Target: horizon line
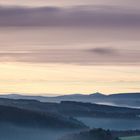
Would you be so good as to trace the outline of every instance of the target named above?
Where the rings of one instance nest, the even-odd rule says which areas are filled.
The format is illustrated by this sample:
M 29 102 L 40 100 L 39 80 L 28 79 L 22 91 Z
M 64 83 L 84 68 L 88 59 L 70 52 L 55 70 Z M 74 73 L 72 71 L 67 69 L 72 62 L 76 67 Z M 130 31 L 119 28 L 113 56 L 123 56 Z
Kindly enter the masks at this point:
M 106 94 L 101 92 L 87 93 L 89 94 L 83 93 L 73 93 L 69 94 L 71 93 L 65 94 L 61 94 L 51 93 L 39 94 L 25 93 L 11 92 L 12 93 L 6 92 L 8 93 L 1 93 L 0 91 L 0 96 L 13 95 L 29 96 L 37 96 L 48 97 L 46 96 L 53 97 L 62 96 L 77 95 L 89 95 L 96 94 L 100 94 L 108 96 L 108 95 L 123 94 L 140 94 L 140 92 L 124 92 L 114 93 L 110 93 Z

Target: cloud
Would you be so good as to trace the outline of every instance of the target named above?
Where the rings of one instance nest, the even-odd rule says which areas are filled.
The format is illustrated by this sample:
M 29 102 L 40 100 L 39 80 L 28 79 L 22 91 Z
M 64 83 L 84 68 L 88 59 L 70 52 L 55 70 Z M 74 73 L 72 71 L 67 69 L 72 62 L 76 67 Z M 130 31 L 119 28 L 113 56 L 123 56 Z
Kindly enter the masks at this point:
M 112 48 L 109 48 L 105 47 L 107 48 L 103 48 L 99 47 L 101 48 L 95 48 L 87 50 L 90 51 L 92 53 L 102 55 L 119 55 L 119 52 L 116 50 Z
M 74 30 L 66 34 L 67 38 L 65 38 L 63 34 L 61 39 L 59 36 L 61 36 L 54 33 L 50 34 L 50 38 L 45 38 L 45 34 L 47 37 L 49 33 L 35 32 L 37 34 L 44 34 L 40 36 L 33 37 L 33 41 L 33 45 L 28 44 L 28 36 L 27 38 L 23 35 L 19 34 L 19 43 L 18 40 L 18 34 L 16 34 L 12 41 L 11 34 L 6 34 L 5 37 L 8 41 L 7 49 L 1 42 L 1 51 L 2 49 L 6 52 L 0 52 L 0 62 L 11 62 L 16 61 L 20 62 L 43 63 L 70 63 L 87 65 L 90 64 L 112 64 L 116 65 L 123 64 L 140 64 L 140 51 L 135 46 L 132 49 L 129 44 L 134 42 L 134 45 L 138 44 L 134 41 L 135 36 L 139 39 L 138 35 L 140 23 L 140 10 L 132 10 L 120 7 L 114 6 L 78 6 L 76 7 L 63 8 L 53 7 L 30 8 L 24 7 L 0 7 L 0 26 L 3 27 L 13 26 L 20 27 L 26 26 L 57 27 L 63 27 L 66 29 L 70 26 L 72 29 L 79 28 L 80 35 L 78 33 L 76 36 Z M 94 38 L 98 38 L 97 41 L 100 42 L 105 45 L 112 41 L 114 46 L 110 48 L 105 46 L 101 47 L 94 47 L 90 49 L 85 45 L 87 44 L 82 41 L 85 40 L 93 46 L 96 46 L 96 41 L 94 45 Z M 86 28 L 90 28 L 94 34 L 88 34 L 88 32 L 80 32 Z M 38 44 L 43 42 L 43 37 L 47 43 L 42 47 Z M 54 47 L 47 45 L 49 41 L 55 43 Z M 127 46 L 123 46 L 125 44 L 121 44 L 122 39 L 125 41 Z M 127 28 L 128 30 L 120 30 L 116 30 L 116 28 L 121 28 L 123 29 Z M 31 31 L 31 33 L 29 36 L 29 41 L 32 35 L 33 36 L 34 32 Z M 65 45 L 61 49 L 57 49 L 59 45 Z M 27 44 L 26 49 L 22 48 L 24 43 Z M 35 42 L 38 50 L 34 51 L 35 49 Z M 11 51 L 7 50 L 13 50 L 15 47 L 17 51 Z M 106 29 L 107 31 L 103 32 L 102 28 Z M 78 47 L 78 45 L 85 46 L 86 47 Z M 59 44 L 59 39 L 63 42 Z M 119 45 L 115 46 L 117 41 Z M 135 28 L 137 30 L 129 30 Z M 104 40 L 107 36 L 108 40 Z M 108 28 L 112 29 L 108 31 Z M 113 41 L 112 38 L 116 38 Z M 24 51 L 18 51 L 19 49 Z M 110 35 L 109 31 L 111 31 Z M 2 32 L 1 35 L 2 38 Z
M 17 52 L 8 53 L 4 52 L 3 54 L 1 51 L 0 56 L 0 61 L 3 62 L 18 62 L 37 63 L 68 63 L 86 65 L 97 65 L 104 64 L 109 65 L 107 64 L 114 65 L 118 65 L 123 64 L 123 65 L 127 64 L 134 65 L 139 65 L 140 63 L 140 52 L 138 51 L 130 51 L 126 50 L 124 51 L 114 50 L 107 48 L 93 48 L 92 51 L 79 49 L 80 50 L 72 49 L 66 50 L 68 49 L 55 50 L 42 50 L 25 52 L 21 53 L 21 51 L 19 52 L 15 51 Z M 118 52 L 120 53 L 115 53 Z
M 64 6 L 77 5 L 106 5 L 104 4 L 109 5 L 116 5 L 121 6 L 119 5 L 126 7 L 130 7 L 139 8 L 140 4 L 140 1 L 138 0 L 132 1 L 134 0 L 104 0 L 106 1 L 100 0 L 62 0 L 58 1 L 54 0 L 29 0 L 31 1 L 27 0 L 1 0 L 0 3 L 2 5 L 12 5 L 29 6 L 35 7 L 42 6 L 49 6 L 47 5 L 52 6 L 52 5 L 55 6 L 62 6 L 60 7 Z
M 76 7 L 65 8 L 67 7 L 62 8 L 54 7 L 45 7 L 37 8 L 17 7 L 1 7 L 0 10 L 0 26 L 40 26 L 59 27 L 107 27 L 111 28 L 112 27 L 139 27 L 140 25 L 140 11 L 138 10 L 132 10 L 125 8 L 124 8 L 117 6 L 74 6 Z

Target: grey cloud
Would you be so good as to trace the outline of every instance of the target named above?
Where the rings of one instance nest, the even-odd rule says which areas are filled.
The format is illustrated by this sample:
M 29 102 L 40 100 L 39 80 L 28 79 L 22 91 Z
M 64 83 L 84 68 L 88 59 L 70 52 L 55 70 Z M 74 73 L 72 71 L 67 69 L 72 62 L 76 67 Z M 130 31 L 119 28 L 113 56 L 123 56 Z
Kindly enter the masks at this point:
M 50 26 L 55 27 L 53 26 L 61 27 L 70 26 L 79 27 L 83 26 L 88 27 L 105 27 L 103 26 L 112 27 L 135 27 L 139 27 L 140 25 L 140 11 L 138 10 L 127 9 L 117 6 L 119 7 L 113 6 L 79 6 L 75 7 L 68 8 L 48 7 L 35 8 L 19 7 L 1 7 L 0 10 L 0 26 Z
M 100 47 L 96 48 L 90 49 L 88 51 L 95 54 L 104 55 L 119 55 L 119 51 L 112 48 L 106 48 L 108 47 L 104 48 L 106 47 L 102 48 L 101 47 L 99 48 Z
M 103 49 L 99 49 L 95 48 L 96 49 L 91 49 L 94 50 L 92 53 L 88 50 L 77 50 L 73 49 L 69 50 L 62 49 L 64 50 L 44 50 L 32 51 L 20 53 L 16 52 L 9 53 L 3 52 L 5 53 L 0 53 L 0 61 L 6 62 L 11 61 L 25 62 L 32 63 L 69 63 L 85 65 L 94 65 L 94 64 L 98 65 L 102 64 L 121 65 L 119 64 L 128 65 L 139 65 L 140 63 L 140 51 L 131 51 L 125 50 L 118 53 L 114 53 L 117 55 L 112 55 L 112 50 L 109 50 L 107 47 L 107 50 Z M 114 50 L 113 53 L 115 52 L 119 52 L 116 50 Z M 106 55 L 103 54 L 108 54 Z

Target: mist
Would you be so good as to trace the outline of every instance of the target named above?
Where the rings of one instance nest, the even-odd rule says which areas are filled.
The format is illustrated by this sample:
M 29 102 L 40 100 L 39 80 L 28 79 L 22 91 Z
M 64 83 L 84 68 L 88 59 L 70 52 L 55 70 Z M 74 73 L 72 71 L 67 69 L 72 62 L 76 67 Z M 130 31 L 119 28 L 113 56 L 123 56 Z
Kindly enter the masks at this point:
M 65 135 L 69 133 L 75 132 L 76 131 L 68 130 L 60 130 L 40 128 L 26 127 L 18 126 L 13 124 L 7 123 L 0 123 L 0 139 L 3 140 L 60 140 L 58 139 Z
M 77 119 L 84 123 L 91 128 L 102 128 L 108 130 L 108 129 L 113 130 L 137 130 L 135 129 L 139 130 L 140 128 L 140 120 L 138 119 L 127 119 L 111 118 L 98 118 L 84 117 L 81 117 L 77 118 Z

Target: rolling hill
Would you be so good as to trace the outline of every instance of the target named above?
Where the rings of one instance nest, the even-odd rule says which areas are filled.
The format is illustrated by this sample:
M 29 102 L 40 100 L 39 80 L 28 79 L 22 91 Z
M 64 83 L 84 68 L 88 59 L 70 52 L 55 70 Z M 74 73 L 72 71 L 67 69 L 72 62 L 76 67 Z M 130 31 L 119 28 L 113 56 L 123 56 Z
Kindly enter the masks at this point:
M 88 94 L 90 95 L 79 94 L 75 94 L 59 96 L 52 97 L 44 96 L 28 96 L 17 94 L 0 95 L 0 98 L 18 99 L 24 99 L 37 100 L 43 102 L 56 102 L 58 103 L 62 101 L 70 101 L 85 102 L 101 104 L 107 105 L 118 106 L 127 107 L 136 108 L 140 108 L 140 93 L 122 93 L 106 95 L 102 94 L 97 92 L 98 93 Z
M 12 99 L 0 98 L 0 105 L 7 106 L 15 107 L 18 108 L 33 111 L 44 113 L 53 113 L 61 116 L 61 118 L 66 116 L 79 117 L 100 117 L 105 118 L 103 117 L 114 118 L 127 118 L 140 119 L 140 109 L 135 109 L 123 107 L 117 107 L 104 105 L 100 105 L 96 104 L 79 102 L 69 101 L 63 101 L 59 103 L 52 103 L 42 102 L 35 100 L 16 99 Z
M 33 111 L 19 108 L 7 106 L 4 106 L 0 105 L 0 123 L 8 123 L 14 125 L 22 126 L 27 127 L 37 127 L 41 128 L 58 129 L 79 129 L 86 128 L 86 126 L 80 122 L 73 118 L 63 117 L 65 116 L 61 117 L 60 115 L 58 116 L 57 114 L 47 113 Z

